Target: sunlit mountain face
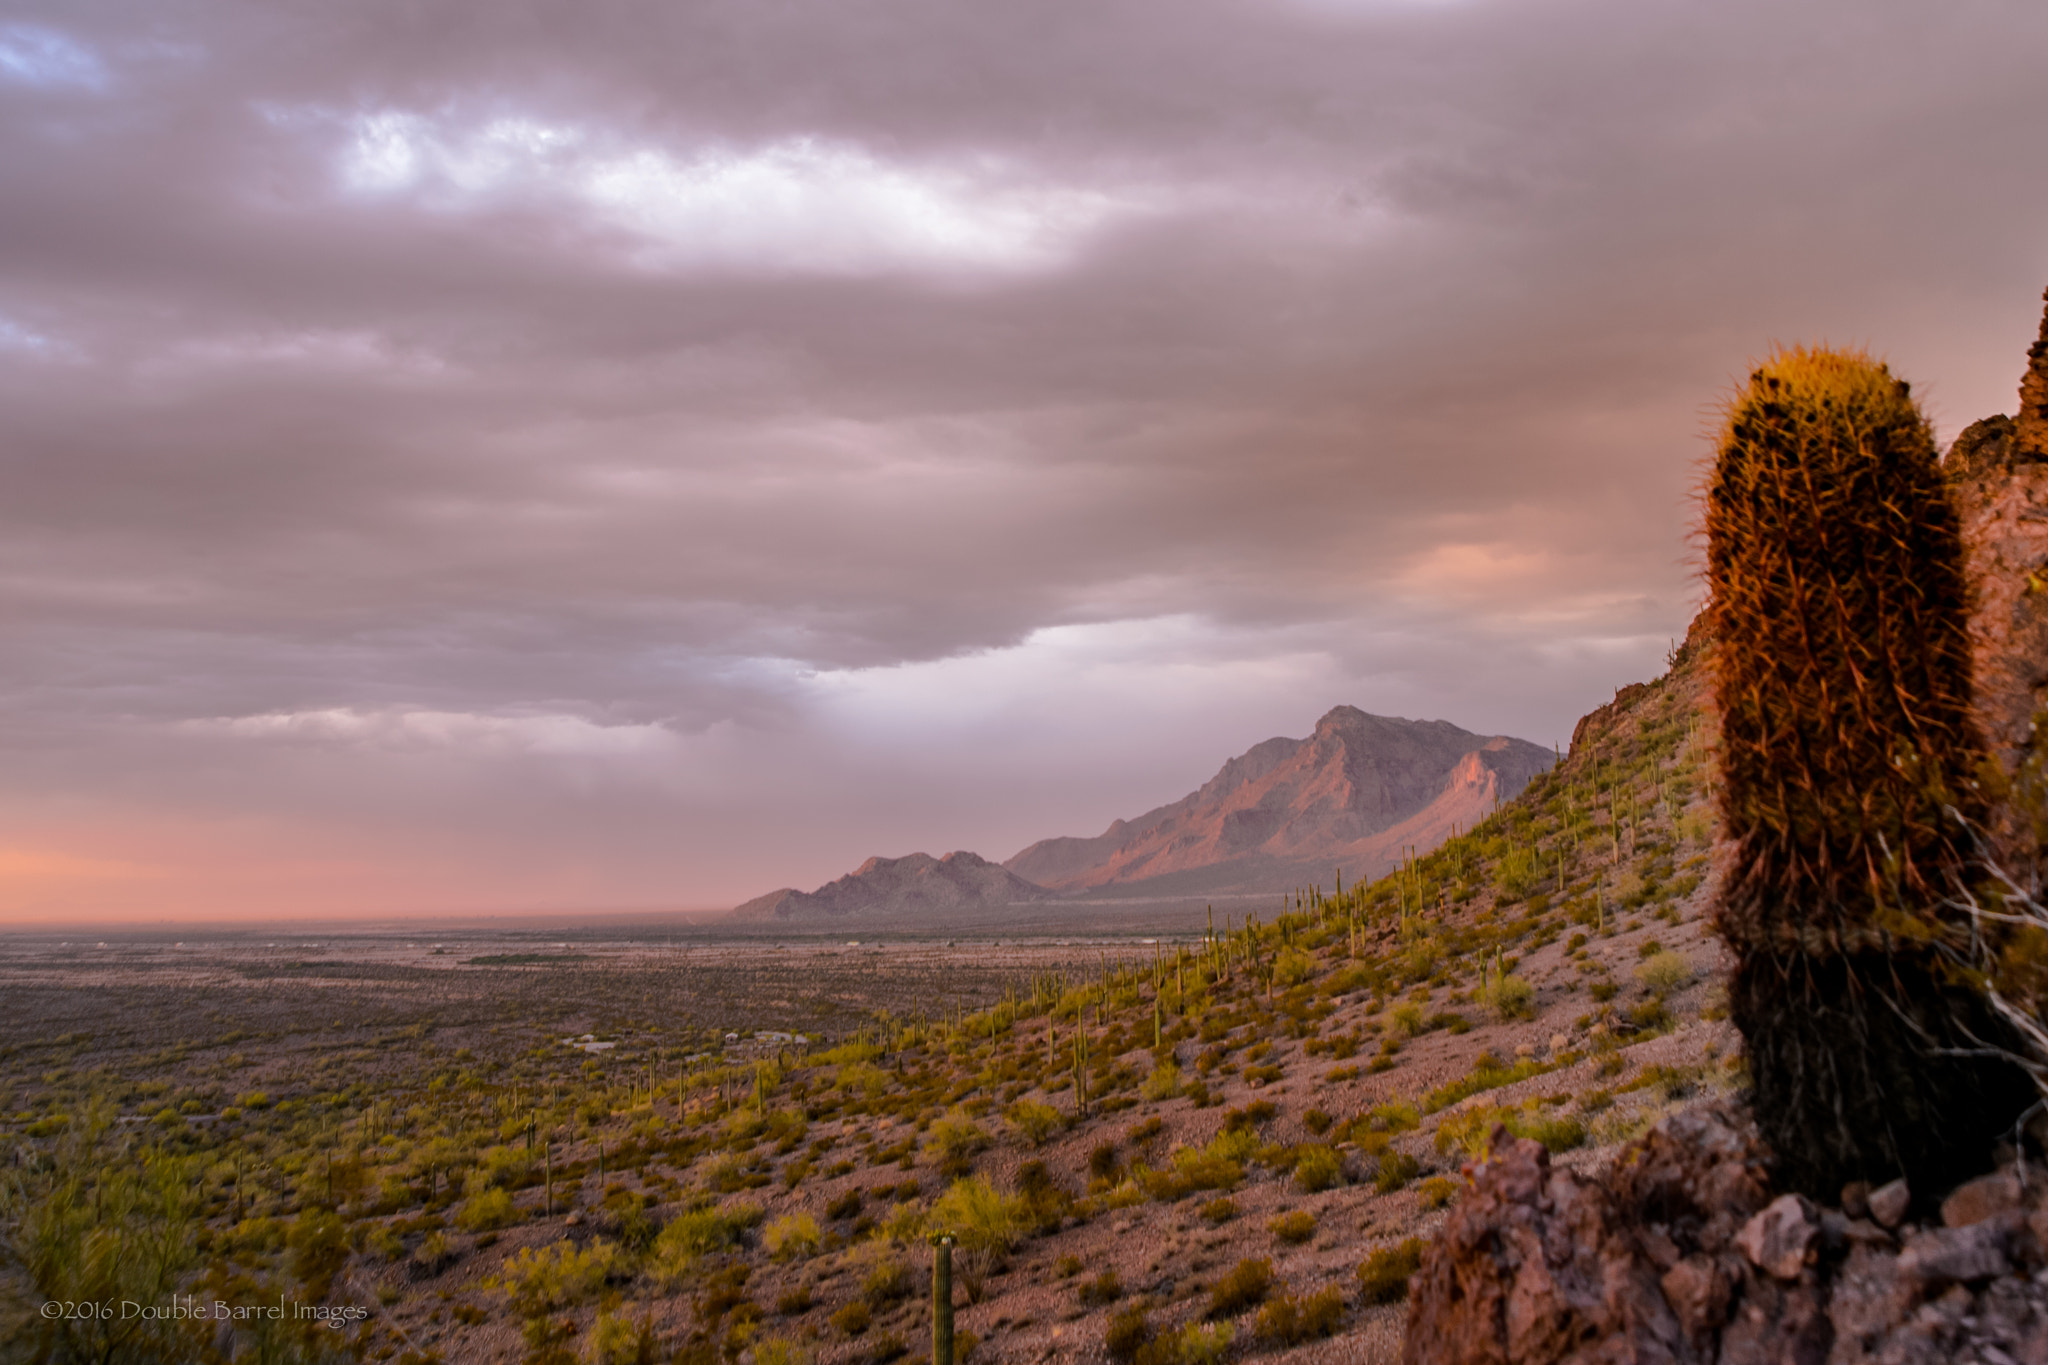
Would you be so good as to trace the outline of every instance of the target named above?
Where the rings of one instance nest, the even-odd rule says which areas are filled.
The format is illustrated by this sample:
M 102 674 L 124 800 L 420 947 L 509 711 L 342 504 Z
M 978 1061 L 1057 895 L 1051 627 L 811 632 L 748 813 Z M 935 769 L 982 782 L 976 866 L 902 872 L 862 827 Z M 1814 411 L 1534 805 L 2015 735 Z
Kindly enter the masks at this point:
M 2041 285 L 2042 177 L 2023 174 L 2048 107 L 2036 66 L 2048 13 L 2015 0 L 1966 8 L 1385 0 L 997 5 L 661 4 L 31 4 L 0 23 L 0 921 L 723 908 L 772 886 L 820 886 L 879 851 L 1010 850 L 1167 804 L 1270 735 L 1302 735 L 1336 705 L 1554 745 L 1618 684 L 1655 675 L 1699 602 L 1686 536 L 1713 399 L 1773 340 L 1867 343 L 1927 397 L 1943 438 L 2010 403 Z

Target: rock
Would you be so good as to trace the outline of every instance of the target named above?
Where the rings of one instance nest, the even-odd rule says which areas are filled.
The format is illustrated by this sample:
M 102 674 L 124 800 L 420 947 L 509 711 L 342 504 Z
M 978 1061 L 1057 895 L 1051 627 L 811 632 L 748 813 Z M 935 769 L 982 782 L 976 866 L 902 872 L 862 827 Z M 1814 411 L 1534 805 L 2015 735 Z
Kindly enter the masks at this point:
M 1664 1273 L 1660 1280 L 1660 1287 L 1679 1318 L 1681 1326 L 1688 1337 L 1701 1338 L 1724 1324 L 1732 1295 L 1733 1279 L 1717 1259 L 1696 1255 L 1680 1261 Z
M 1963 1183 L 1957 1187 L 1941 1204 L 1942 1223 L 1949 1228 L 1967 1227 L 2010 1209 L 2019 1208 L 2023 1198 L 2023 1191 L 2016 1176 L 2008 1171 L 2002 1171 Z
M 1814 1208 L 1804 1198 L 1795 1194 L 1787 1194 L 1774 1201 L 1746 1223 L 1736 1237 L 1736 1244 L 1755 1266 L 1782 1280 L 1794 1280 L 1814 1258 L 1820 1227 Z
M 1949 1283 L 1978 1281 L 2012 1273 L 2013 1265 L 2007 1250 L 2018 1219 L 2009 1213 L 1963 1227 L 1930 1230 L 1910 1240 L 1897 1259 L 1900 1278 L 1923 1287 Z
M 1496 1129 L 1487 1162 L 1467 1168 L 1471 1184 L 1448 1218 L 1412 1284 L 1403 1359 L 1410 1365 L 1439 1361 L 1543 1362 L 1570 1359 L 1594 1342 L 1627 1343 L 1616 1352 L 1579 1358 L 1705 1365 L 1714 1358 L 1708 1343 L 1727 1313 L 1746 1271 L 1739 1256 L 1726 1255 L 1736 1230 L 1765 1203 L 1763 1155 L 1752 1130 L 1719 1105 L 1674 1114 L 1630 1148 L 1605 1179 L 1583 1179 L 1568 1170 L 1553 1170 L 1543 1146 Z
M 1562 1033 L 1553 1034 L 1549 1042 L 1550 1050 L 1554 1053 L 1560 1053 L 1568 1049 L 1569 1041 L 1568 1037 Z
M 1868 1200 L 1872 1188 L 1867 1181 L 1856 1181 L 1845 1185 L 1841 1197 L 1841 1207 L 1843 1212 L 1852 1219 L 1866 1217 L 1869 1212 Z
M 1895 1229 L 1900 1225 L 1911 1205 L 1911 1192 L 1905 1180 L 1899 1179 L 1890 1182 L 1872 1191 L 1868 1200 L 1870 1215 L 1881 1226 L 1888 1229 Z

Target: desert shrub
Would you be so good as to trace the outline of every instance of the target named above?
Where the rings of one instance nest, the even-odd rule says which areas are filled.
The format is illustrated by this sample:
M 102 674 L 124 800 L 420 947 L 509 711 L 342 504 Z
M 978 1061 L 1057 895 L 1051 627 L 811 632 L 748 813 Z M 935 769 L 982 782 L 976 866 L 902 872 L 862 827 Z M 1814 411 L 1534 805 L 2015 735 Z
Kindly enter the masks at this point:
M 1312 1133 L 1319 1136 L 1325 1134 L 1332 1126 L 1334 1122 L 1333 1116 L 1318 1108 L 1312 1108 L 1303 1113 L 1302 1120 L 1305 1127 Z
M 997 1268 L 1010 1250 L 1025 1236 L 1031 1224 L 1030 1208 L 1024 1197 L 1002 1195 L 982 1176 L 959 1180 L 935 1203 L 930 1219 L 934 1226 L 954 1232 L 959 1239 L 961 1283 L 971 1303 L 980 1301 L 986 1277 Z
M 1231 1322 L 1190 1322 L 1175 1332 L 1157 1338 L 1139 1356 L 1137 1365 L 1216 1365 L 1227 1357 L 1235 1337 L 1235 1328 Z
M 1662 998 L 1689 985 L 1694 976 L 1692 967 L 1681 954 L 1667 950 L 1658 952 L 1645 960 L 1636 968 L 1635 975 L 1638 982 L 1655 996 Z
M 597 1239 L 580 1250 L 568 1241 L 560 1241 L 543 1248 L 526 1248 L 504 1262 L 497 1283 L 507 1290 L 513 1307 L 523 1317 L 530 1318 L 578 1304 L 595 1297 L 607 1278 L 620 1267 L 619 1248 L 612 1242 Z
M 1260 1310 L 1255 1329 L 1258 1336 L 1287 1346 L 1332 1335 L 1343 1317 L 1344 1303 L 1341 1291 L 1332 1286 L 1312 1294 L 1302 1296 L 1284 1295 L 1271 1300 Z
M 1415 1105 L 1401 1101 L 1390 1101 L 1375 1106 L 1366 1114 L 1368 1126 L 1374 1132 L 1396 1133 L 1414 1130 L 1420 1126 L 1421 1116 Z
M 1588 988 L 1589 993 L 1595 1002 L 1604 1003 L 1611 1001 L 1618 992 L 1618 986 L 1612 979 L 1603 979 L 1592 982 Z
M 1462 1186 L 1456 1180 L 1441 1176 L 1433 1176 L 1423 1181 L 1418 1188 L 1420 1207 L 1426 1211 L 1432 1211 L 1446 1207 L 1456 1198 Z
M 1299 1148 L 1294 1168 L 1294 1181 L 1298 1189 L 1304 1193 L 1317 1193 L 1342 1183 L 1343 1176 L 1341 1159 L 1332 1148 L 1321 1145 L 1311 1145 Z
M 861 1300 L 877 1311 L 911 1295 L 914 1287 L 910 1270 L 901 1259 L 892 1254 L 878 1259 L 872 1264 L 862 1282 Z
M 1240 1108 L 1227 1111 L 1222 1127 L 1223 1134 L 1251 1133 L 1277 1116 L 1279 1107 L 1270 1100 L 1257 1100 Z
M 784 1337 L 777 1336 L 762 1339 L 754 1343 L 752 1348 L 754 1365 L 809 1365 L 812 1356 L 801 1344 Z
M 511 1225 L 519 1220 L 519 1212 L 508 1192 L 502 1189 L 487 1187 L 466 1200 L 455 1216 L 458 1226 L 473 1233 L 500 1229 Z
M 1502 1020 L 1510 1020 L 1535 1017 L 1535 986 L 1523 978 L 1509 975 L 1490 986 L 1486 992 L 1487 1002 Z
M 1102 1306 L 1116 1301 L 1123 1296 L 1123 1287 L 1116 1271 L 1112 1268 L 1103 1271 L 1092 1280 L 1085 1282 L 1078 1291 L 1078 1296 L 1083 1305 Z
M 601 1310 L 584 1342 L 583 1361 L 588 1365 L 656 1365 L 659 1343 L 650 1317 L 636 1323 L 622 1313 Z
M 293 1274 L 319 1296 L 324 1297 L 333 1277 L 345 1263 L 348 1255 L 346 1228 L 338 1216 L 325 1210 L 307 1209 L 295 1219 L 285 1239 L 290 1250 Z
M 1154 1070 L 1141 1087 L 1141 1095 L 1146 1101 L 1159 1102 L 1172 1098 L 1181 1092 L 1181 1075 L 1179 1067 L 1171 1058 L 1164 1058 L 1155 1064 Z
M 672 1219 L 654 1239 L 651 1272 L 658 1281 L 673 1284 L 680 1281 L 700 1257 L 720 1251 L 737 1244 L 745 1230 L 760 1220 L 759 1206 L 736 1204 L 727 1210 L 701 1209 L 685 1212 Z
M 1200 1213 L 1202 1218 L 1213 1225 L 1219 1225 L 1236 1217 L 1239 1211 L 1235 1201 L 1226 1196 L 1208 1201 L 1201 1206 Z
M 1583 1145 L 1587 1136 L 1585 1125 L 1578 1116 L 1555 1116 L 1543 1112 L 1539 1101 L 1532 1100 L 1517 1108 L 1482 1106 L 1447 1117 L 1440 1122 L 1435 1140 L 1438 1152 L 1463 1151 L 1470 1155 L 1481 1156 L 1488 1150 L 1494 1125 L 1501 1124 L 1516 1138 L 1534 1138 L 1552 1152 L 1562 1152 Z
M 1410 1238 L 1400 1243 L 1373 1251 L 1359 1267 L 1357 1274 L 1363 1302 L 1370 1305 L 1393 1303 L 1405 1298 L 1410 1280 L 1419 1271 L 1424 1244 L 1421 1238 Z
M 830 1325 L 849 1338 L 858 1336 L 868 1330 L 871 1323 L 871 1312 L 863 1301 L 857 1299 L 848 1302 L 829 1316 Z
M 954 1111 L 934 1122 L 929 1130 L 926 1146 L 926 1153 L 933 1157 L 942 1170 L 955 1174 L 964 1174 L 968 1160 L 975 1154 L 987 1148 L 991 1141 L 987 1132 L 963 1113 Z
M 781 1294 L 777 1299 L 776 1308 L 777 1313 L 783 1316 L 797 1316 L 810 1310 L 814 1303 L 813 1290 L 809 1284 L 798 1284 Z
M 857 1189 L 849 1189 L 828 1203 L 825 1211 L 828 1219 L 837 1220 L 854 1216 L 861 1211 L 863 1203 L 862 1193 Z
M 1054 1271 L 1059 1278 L 1067 1279 L 1080 1272 L 1084 1267 L 1084 1262 L 1077 1256 L 1070 1253 L 1060 1255 L 1055 1264 Z
M 444 1232 L 437 1230 L 428 1234 L 415 1248 L 410 1258 L 411 1262 L 423 1273 L 430 1276 L 437 1275 L 456 1259 L 456 1253 Z
M 1391 1147 L 1380 1153 L 1374 1184 L 1377 1191 L 1382 1194 L 1389 1194 L 1404 1188 L 1421 1170 L 1420 1162 L 1414 1157 Z
M 1271 1291 L 1273 1283 L 1272 1264 L 1268 1258 L 1244 1258 L 1211 1287 L 1207 1317 L 1214 1318 L 1236 1316 L 1263 1302 Z
M 1042 1146 L 1045 1141 L 1064 1126 L 1064 1116 L 1053 1107 L 1036 1101 L 1020 1100 L 1007 1111 L 1007 1119 L 1033 1147 Z
M 1637 1029 L 1648 1032 L 1660 1031 L 1672 1022 L 1671 1015 L 1663 999 L 1654 996 L 1631 1007 L 1627 1012 L 1629 1020 Z
M 1110 1315 L 1105 1330 L 1105 1348 L 1112 1359 L 1128 1362 L 1133 1360 L 1152 1338 L 1152 1330 L 1144 1304 L 1139 1303 L 1129 1305 Z
M 1313 1236 L 1317 1223 L 1315 1216 L 1307 1210 L 1295 1210 L 1283 1214 L 1269 1221 L 1268 1229 L 1278 1242 L 1289 1245 L 1296 1245 L 1306 1242 Z
M 1121 1173 L 1122 1167 L 1116 1144 L 1110 1141 L 1099 1142 L 1090 1152 L 1088 1159 L 1088 1169 L 1092 1181 L 1106 1184 L 1113 1183 Z
M 1286 948 L 1281 951 L 1274 964 L 1274 978 L 1281 987 L 1291 987 L 1313 976 L 1315 969 L 1314 959 L 1307 953 L 1297 948 Z
M 766 1226 L 761 1237 L 762 1244 L 772 1257 L 778 1260 L 806 1259 L 817 1253 L 821 1239 L 820 1228 L 815 1218 L 807 1213 L 795 1213 L 777 1218 Z

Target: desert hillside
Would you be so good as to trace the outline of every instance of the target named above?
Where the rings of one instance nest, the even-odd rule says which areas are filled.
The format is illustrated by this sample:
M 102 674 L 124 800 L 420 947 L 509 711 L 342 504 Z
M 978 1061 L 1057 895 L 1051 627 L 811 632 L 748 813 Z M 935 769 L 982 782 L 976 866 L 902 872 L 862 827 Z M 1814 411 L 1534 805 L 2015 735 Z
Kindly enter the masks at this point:
M 24 1178 L 42 1203 L 91 1188 L 114 1151 L 139 1156 L 144 1174 L 112 1207 L 167 1248 L 161 1276 L 206 1294 L 368 1306 L 343 1336 L 299 1329 L 306 1346 L 403 1361 L 877 1362 L 918 1357 L 929 1342 L 930 1233 L 956 1233 L 962 1355 L 969 1361 L 1391 1360 L 1400 1340 L 1403 1291 L 1421 1243 L 1465 1188 L 1459 1171 L 1497 1122 L 1536 1137 L 1568 1164 L 1594 1163 L 1691 1096 L 1733 1086 L 1738 1065 L 1712 980 L 1720 952 L 1705 932 L 1710 751 L 1696 650 L 1668 675 L 1609 706 L 1563 762 L 1486 818 L 1391 875 L 1154 944 L 1101 942 L 952 1012 L 946 971 L 865 1023 L 819 1038 L 812 1010 L 881 970 L 889 953 L 847 963 L 759 949 L 707 977 L 703 957 L 525 954 L 477 959 L 473 1004 L 460 1006 L 414 971 L 326 960 L 267 965 L 316 1015 L 230 1028 L 236 995 L 207 986 L 208 1007 L 178 1010 L 161 967 L 152 989 L 199 1030 L 163 1051 L 164 1027 L 17 1029 L 9 1140 L 36 1154 Z M 9 969 L 18 1008 L 71 997 L 71 947 Z M 176 1341 L 246 1350 L 291 1328 L 170 1326 Z M 552 981 L 585 1003 L 571 1019 L 522 990 Z M 985 978 L 990 948 L 962 943 L 955 978 Z M 719 1024 L 707 1027 L 697 1002 L 726 986 Z

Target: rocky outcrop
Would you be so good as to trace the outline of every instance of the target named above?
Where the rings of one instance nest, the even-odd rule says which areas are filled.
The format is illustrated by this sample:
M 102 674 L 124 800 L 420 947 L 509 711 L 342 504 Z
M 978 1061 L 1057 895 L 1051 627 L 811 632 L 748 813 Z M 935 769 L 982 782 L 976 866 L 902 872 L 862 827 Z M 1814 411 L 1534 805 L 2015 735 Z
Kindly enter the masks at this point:
M 1944 461 L 1961 517 L 1976 604 L 1972 620 L 1976 710 L 1991 746 L 2011 776 L 2044 765 L 2037 720 L 2048 710 L 2048 317 L 2044 317 L 2041 340 L 2035 343 L 2021 388 L 2019 417 L 1993 416 L 1973 424 L 1956 439 Z M 2029 823 L 2006 812 L 1996 833 L 1999 851 L 2008 861 L 2022 866 L 2039 858 L 2038 840 Z
M 1770 1196 L 1768 1155 L 1744 1113 L 1718 1104 L 1679 1112 L 1623 1152 L 1597 1177 L 1553 1167 L 1541 1145 L 1496 1130 L 1488 1161 L 1466 1169 L 1470 1184 L 1425 1258 L 1410 1295 L 1405 1365 L 1463 1362 L 1516 1365 L 1571 1361 L 1738 1365 L 1910 1365 L 1970 1361 L 2048 1365 L 2048 1287 L 2031 1278 L 2048 1263 L 2048 1171 L 2014 1166 L 1963 1186 L 1942 1202 L 1939 1221 L 1908 1223 L 1910 1195 L 1899 1183 L 1875 1192 L 1851 1187 L 1842 1207 L 1819 1207 L 1796 1195 Z
M 2048 460 L 2048 312 L 2044 316 L 2038 339 L 2029 350 L 2029 366 L 2021 385 L 2019 410 L 2014 425 L 2015 444 L 2020 458 L 2038 462 Z M 2048 302 L 2048 291 L 2044 291 L 2044 302 Z
M 1023 877 L 1063 891 L 1115 895 L 1193 895 L 1280 890 L 1305 883 L 1333 887 L 1340 870 L 1352 878 L 1378 875 L 1398 861 L 1405 848 L 1433 849 L 1457 828 L 1474 824 L 1552 764 L 1554 754 L 1525 740 L 1472 734 L 1448 722 L 1381 717 L 1344 705 L 1327 712 L 1307 739 L 1272 738 L 1227 763 L 1208 784 L 1180 801 L 1115 824 L 1096 838 L 1057 838 L 1033 844 L 1003 864 Z
M 1053 893 L 971 852 L 957 851 L 938 859 L 922 852 L 895 859 L 872 857 L 854 871 L 808 894 L 788 887 L 750 901 L 733 910 L 734 918 L 777 921 L 928 920 L 1054 898 Z

